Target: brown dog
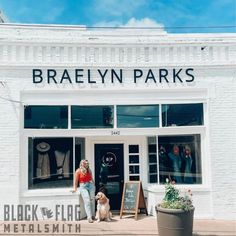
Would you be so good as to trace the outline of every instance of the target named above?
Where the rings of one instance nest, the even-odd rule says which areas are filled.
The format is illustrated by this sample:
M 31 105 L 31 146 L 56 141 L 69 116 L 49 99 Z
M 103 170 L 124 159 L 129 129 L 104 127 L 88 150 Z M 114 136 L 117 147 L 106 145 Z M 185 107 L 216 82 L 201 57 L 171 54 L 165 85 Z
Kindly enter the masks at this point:
M 96 218 L 98 223 L 99 222 L 102 220 L 104 220 L 111 221 L 112 213 L 111 215 L 110 209 L 109 200 L 104 193 L 100 192 L 99 191 L 95 197 L 95 198 L 97 201 L 97 209 L 95 218 Z

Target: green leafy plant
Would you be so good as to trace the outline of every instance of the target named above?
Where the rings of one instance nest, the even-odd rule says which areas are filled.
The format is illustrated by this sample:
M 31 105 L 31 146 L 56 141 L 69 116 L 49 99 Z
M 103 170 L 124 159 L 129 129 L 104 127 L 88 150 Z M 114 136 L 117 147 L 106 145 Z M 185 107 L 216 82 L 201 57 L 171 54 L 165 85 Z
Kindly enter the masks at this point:
M 181 195 L 180 190 L 177 189 L 174 182 L 171 182 L 168 180 L 165 185 L 165 195 L 160 205 L 161 207 L 171 209 L 181 209 L 185 211 L 189 211 L 193 209 L 194 207 L 192 201 L 192 194 L 191 190 L 186 191 L 183 196 Z

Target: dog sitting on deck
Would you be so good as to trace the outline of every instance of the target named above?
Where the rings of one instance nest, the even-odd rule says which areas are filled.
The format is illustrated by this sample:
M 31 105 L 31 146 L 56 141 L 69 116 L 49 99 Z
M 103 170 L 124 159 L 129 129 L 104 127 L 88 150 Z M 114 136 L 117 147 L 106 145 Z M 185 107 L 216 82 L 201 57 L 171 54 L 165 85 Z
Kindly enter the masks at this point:
M 110 211 L 110 207 L 109 200 L 104 193 L 100 192 L 99 191 L 95 197 L 95 198 L 97 201 L 97 209 L 95 218 L 99 223 L 102 220 L 111 221 L 112 213 Z

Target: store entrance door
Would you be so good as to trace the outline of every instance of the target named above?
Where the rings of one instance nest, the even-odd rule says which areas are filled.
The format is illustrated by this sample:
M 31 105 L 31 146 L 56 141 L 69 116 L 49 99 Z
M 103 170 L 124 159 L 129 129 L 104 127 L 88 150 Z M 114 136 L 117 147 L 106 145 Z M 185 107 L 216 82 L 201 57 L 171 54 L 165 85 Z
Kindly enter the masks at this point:
M 124 178 L 124 149 L 123 144 L 95 144 L 95 178 L 96 192 L 100 191 L 105 193 L 110 200 L 111 210 L 120 210 Z

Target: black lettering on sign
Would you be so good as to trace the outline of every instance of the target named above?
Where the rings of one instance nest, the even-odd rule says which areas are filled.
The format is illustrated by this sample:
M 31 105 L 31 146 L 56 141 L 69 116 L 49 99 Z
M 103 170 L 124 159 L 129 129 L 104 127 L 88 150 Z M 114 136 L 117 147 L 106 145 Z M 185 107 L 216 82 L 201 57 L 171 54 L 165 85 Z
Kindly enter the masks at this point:
M 33 69 L 32 73 L 33 71 L 33 83 L 41 83 L 43 80 L 42 74 L 42 70 L 40 69 Z
M 186 70 L 186 75 L 188 75 L 191 79 L 186 80 L 186 82 L 193 82 L 195 78 L 193 74 L 189 73 L 191 71 L 192 72 L 195 70 L 193 68 L 189 68 L 187 69 Z
M 138 78 L 142 77 L 143 73 L 143 71 L 139 69 L 134 69 L 134 83 L 137 83 L 137 78 Z

